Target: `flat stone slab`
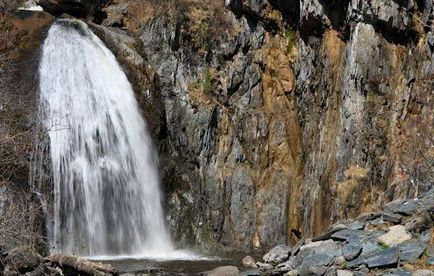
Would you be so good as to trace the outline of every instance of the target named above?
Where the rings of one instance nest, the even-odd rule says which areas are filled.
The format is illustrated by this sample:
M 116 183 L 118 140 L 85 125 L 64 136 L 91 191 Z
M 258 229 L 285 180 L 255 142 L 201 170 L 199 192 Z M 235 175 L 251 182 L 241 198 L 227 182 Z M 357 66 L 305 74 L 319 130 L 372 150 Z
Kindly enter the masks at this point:
M 380 250 L 368 255 L 362 256 L 352 261 L 347 264 L 350 268 L 354 268 L 360 266 L 364 264 L 371 268 L 379 268 L 396 264 L 399 258 L 399 248 L 387 248 L 389 249 Z
M 421 257 L 424 252 L 426 248 L 426 244 L 420 241 L 409 241 L 411 242 L 406 242 L 402 244 L 399 246 L 400 252 L 400 260 L 403 261 L 414 262 L 420 257 Z
M 359 256 L 362 251 L 362 246 L 358 245 L 348 244 L 342 248 L 342 252 L 344 257 L 347 261 L 349 261 L 353 260 Z
M 396 226 L 392 226 L 389 228 L 389 232 L 379 237 L 378 236 L 378 241 L 382 244 L 392 247 L 396 246 L 402 243 L 411 239 L 412 237 L 406 230 L 404 226 L 400 225 L 394 225 Z

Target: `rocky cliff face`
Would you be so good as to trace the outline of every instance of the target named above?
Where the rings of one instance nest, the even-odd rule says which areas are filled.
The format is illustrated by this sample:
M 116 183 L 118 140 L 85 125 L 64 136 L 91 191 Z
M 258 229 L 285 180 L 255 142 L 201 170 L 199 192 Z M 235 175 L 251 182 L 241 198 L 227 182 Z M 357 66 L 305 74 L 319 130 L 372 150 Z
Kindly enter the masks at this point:
M 141 39 L 150 63 L 156 70 L 164 103 L 169 149 L 161 149 L 163 169 L 167 188 L 169 217 L 178 240 L 210 241 L 237 248 L 267 247 L 287 241 L 295 242 L 302 236 L 315 236 L 333 222 L 373 209 L 390 200 L 415 196 L 432 186 L 433 76 L 432 3 L 428 1 L 343 1 L 228 1 L 224 3 L 188 1 L 180 1 L 177 6 L 166 6 L 161 14 L 158 5 L 141 6 L 146 14 L 142 21 L 127 16 L 138 12 L 134 1 L 118 1 L 117 5 L 108 7 L 109 16 L 105 23 L 123 26 Z M 127 19 L 114 15 L 115 11 L 125 14 Z
M 433 186 L 433 124 L 434 43 L 432 24 L 434 9 L 431 0 L 340 1 L 304 0 L 300 1 L 260 0 L 205 1 L 189 0 L 158 1 L 114 0 L 107 3 L 99 2 L 98 14 L 85 14 L 97 23 L 93 27 L 118 57 L 134 85 L 152 131 L 160 156 L 160 164 L 167 197 L 167 213 L 176 241 L 245 250 L 269 248 L 279 243 L 293 243 L 304 236 L 316 236 L 335 221 L 372 210 L 393 199 L 414 197 Z

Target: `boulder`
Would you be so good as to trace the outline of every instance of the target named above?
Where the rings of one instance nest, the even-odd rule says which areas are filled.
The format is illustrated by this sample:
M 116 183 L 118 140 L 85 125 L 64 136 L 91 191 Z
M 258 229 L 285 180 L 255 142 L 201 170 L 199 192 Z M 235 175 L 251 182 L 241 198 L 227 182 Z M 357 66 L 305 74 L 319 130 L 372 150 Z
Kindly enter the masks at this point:
M 250 256 L 245 256 L 247 257 L 244 257 L 242 261 L 242 265 L 247 268 L 256 268 L 258 267 L 257 264 L 256 264 L 254 259 Z
M 412 237 L 406 230 L 404 226 L 400 225 L 394 225 L 396 226 L 392 226 L 389 228 L 389 232 L 379 237 L 378 236 L 378 241 L 382 244 L 392 247 L 400 244 L 406 241 L 411 239 Z
M 291 254 L 291 249 L 289 246 L 285 245 L 279 245 L 275 247 L 271 250 L 271 251 L 264 255 L 263 259 L 266 263 L 275 264 L 280 263 L 287 260 L 288 259 L 290 254 Z
M 222 267 L 218 267 L 211 271 L 206 274 L 209 276 L 237 276 L 241 275 L 238 269 L 239 268 L 237 268 L 233 266 L 220 266 Z

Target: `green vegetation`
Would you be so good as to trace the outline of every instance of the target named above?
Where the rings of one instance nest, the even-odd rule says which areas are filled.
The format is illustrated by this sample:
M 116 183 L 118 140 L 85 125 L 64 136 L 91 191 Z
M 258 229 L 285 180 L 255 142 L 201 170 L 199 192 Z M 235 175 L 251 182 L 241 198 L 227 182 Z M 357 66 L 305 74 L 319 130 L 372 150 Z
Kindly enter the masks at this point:
M 287 45 L 286 52 L 287 54 L 291 52 L 292 48 L 294 47 L 297 41 L 297 35 L 295 31 L 291 29 L 289 29 L 285 31 L 285 36 L 287 40 Z
M 380 243 L 379 245 L 381 249 L 385 250 L 386 249 L 390 248 L 390 246 L 389 245 Z
M 202 86 L 203 91 L 207 93 L 211 93 L 213 89 L 212 81 L 212 77 L 210 69 L 207 67 L 205 70 Z

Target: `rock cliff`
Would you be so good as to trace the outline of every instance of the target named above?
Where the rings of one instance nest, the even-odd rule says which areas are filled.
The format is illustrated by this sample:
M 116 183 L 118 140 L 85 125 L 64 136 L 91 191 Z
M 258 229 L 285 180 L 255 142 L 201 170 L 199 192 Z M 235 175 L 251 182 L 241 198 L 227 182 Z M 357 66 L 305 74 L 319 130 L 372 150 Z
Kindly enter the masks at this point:
M 287 241 L 294 243 L 302 236 L 315 236 L 335 221 L 375 209 L 393 199 L 414 197 L 432 187 L 433 76 L 432 3 L 428 1 L 336 1 L 231 1 L 219 2 L 180 1 L 164 5 L 140 4 L 134 1 L 117 1 L 106 8 L 108 17 L 102 25 L 122 27 L 141 39 L 150 64 L 155 68 L 165 109 L 168 148 L 160 148 L 167 192 L 169 218 L 178 240 L 211 242 L 244 249 L 267 247 Z M 141 13 L 145 15 L 141 21 L 136 15 Z
M 342 1 L 304 0 L 228 0 L 224 1 L 172 0 L 165 1 L 113 0 L 109 1 L 74 1 L 89 4 L 83 13 L 69 13 L 85 17 L 119 59 L 134 86 L 152 131 L 160 157 L 160 167 L 165 187 L 168 217 L 175 239 L 182 243 L 242 250 L 270 248 L 281 243 L 295 243 L 303 237 L 316 236 L 336 221 L 377 209 L 387 202 L 397 199 L 416 197 L 433 186 L 434 145 L 433 136 L 434 41 L 433 32 L 434 7 L 431 0 Z

